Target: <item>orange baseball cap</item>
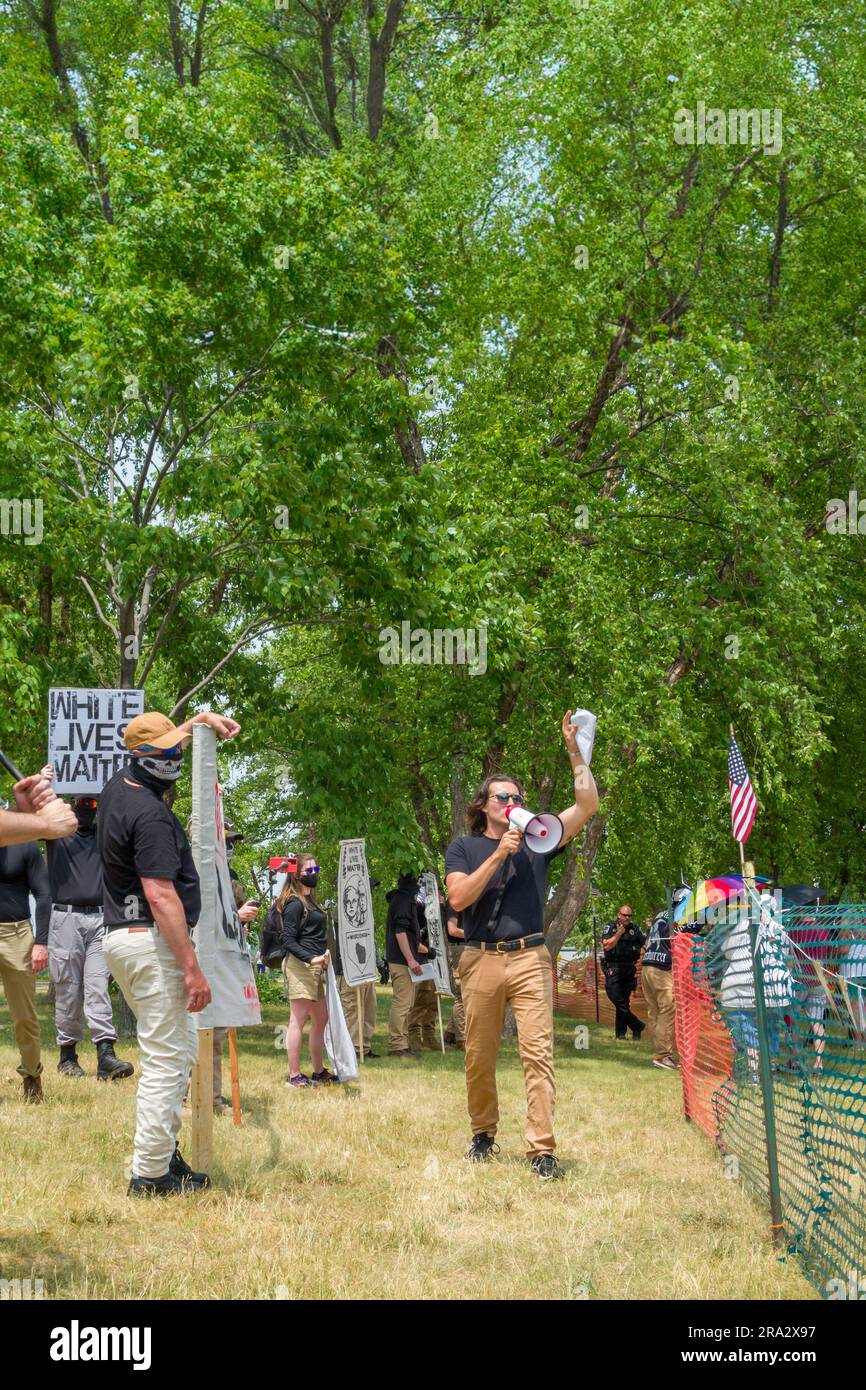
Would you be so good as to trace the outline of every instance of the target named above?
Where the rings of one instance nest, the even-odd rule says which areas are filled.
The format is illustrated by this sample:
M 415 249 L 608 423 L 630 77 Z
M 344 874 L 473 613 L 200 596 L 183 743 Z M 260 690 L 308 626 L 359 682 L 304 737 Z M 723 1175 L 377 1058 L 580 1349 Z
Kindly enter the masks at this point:
M 124 735 L 124 741 L 128 750 L 132 751 L 144 745 L 165 749 L 173 747 L 189 738 L 189 734 L 181 734 L 178 728 L 165 716 L 157 712 L 145 712 L 131 720 L 127 726 Z

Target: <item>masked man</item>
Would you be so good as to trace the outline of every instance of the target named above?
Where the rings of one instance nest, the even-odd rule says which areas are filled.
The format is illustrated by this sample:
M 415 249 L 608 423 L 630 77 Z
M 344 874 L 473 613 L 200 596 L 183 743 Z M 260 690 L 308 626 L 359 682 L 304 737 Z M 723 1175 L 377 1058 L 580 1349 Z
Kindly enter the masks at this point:
M 74 836 L 47 843 L 46 854 L 52 901 L 50 920 L 47 931 L 37 923 L 36 947 L 47 945 L 50 974 L 55 987 L 55 1017 L 60 1058 L 57 1070 L 64 1075 L 78 1078 L 86 1075 L 77 1057 L 77 1044 L 83 1040 L 83 1017 L 86 1021 L 97 1050 L 97 1079 L 116 1080 L 133 1075 L 133 1065 L 117 1058 L 114 1051 L 116 1037 L 109 991 L 109 974 L 103 954 L 102 871 L 96 839 L 97 799 L 83 795 L 72 802 L 78 828 Z M 50 777 L 50 765 L 42 771 Z
M 237 735 L 239 724 L 208 711 L 176 727 L 161 713 L 144 713 L 130 721 L 123 737 L 132 759 L 108 783 L 101 796 L 97 835 L 103 871 L 104 956 L 137 1020 L 141 1057 L 132 1175 L 128 1191 L 131 1196 L 181 1195 L 210 1185 L 207 1175 L 193 1172 L 182 1158 L 177 1145 L 184 1093 L 191 1068 L 198 1057 L 198 1035 L 192 1015 L 208 1007 L 212 991 L 198 964 L 190 933 L 199 918 L 201 903 L 199 878 L 184 828 L 162 799 L 181 774 L 184 752 L 196 723 L 206 723 L 223 739 Z

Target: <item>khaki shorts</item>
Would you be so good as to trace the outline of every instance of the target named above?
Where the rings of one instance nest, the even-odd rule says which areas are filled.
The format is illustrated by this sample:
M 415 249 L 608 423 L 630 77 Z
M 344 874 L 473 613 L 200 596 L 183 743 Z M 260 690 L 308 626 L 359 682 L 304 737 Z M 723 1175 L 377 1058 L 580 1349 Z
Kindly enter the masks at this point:
M 300 1000 L 319 1001 L 325 999 L 325 969 L 300 960 L 292 954 L 287 954 L 283 962 L 283 970 L 288 988 L 289 1000 Z

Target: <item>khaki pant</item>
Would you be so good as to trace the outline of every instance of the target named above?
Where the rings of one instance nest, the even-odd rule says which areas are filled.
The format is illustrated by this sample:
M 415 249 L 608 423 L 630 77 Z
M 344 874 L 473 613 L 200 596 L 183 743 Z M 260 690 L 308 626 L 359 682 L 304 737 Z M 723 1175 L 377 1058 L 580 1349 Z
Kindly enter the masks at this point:
M 452 986 L 454 993 L 454 999 L 450 1023 L 445 1031 L 446 1040 L 452 1039 L 458 1043 L 463 1043 L 465 1039 L 465 1016 L 459 972 L 459 964 L 464 949 L 463 945 L 449 942 L 448 949 L 448 956 Z
M 647 1004 L 648 1021 L 654 1037 L 655 1056 L 657 1060 L 673 1060 L 675 1010 L 672 972 L 652 966 L 644 966 L 641 973 L 641 989 Z
M 22 1075 L 37 1076 L 42 1072 L 40 1033 L 35 1000 L 35 978 L 31 970 L 31 963 L 34 940 L 30 921 L 26 920 L 15 923 L 0 923 L 0 973 L 21 1057 L 21 1063 L 16 1070 Z
M 389 1016 L 389 1053 L 409 1051 L 409 1017 L 414 1001 L 414 993 L 415 987 L 412 983 L 412 975 L 407 965 L 396 963 L 389 963 L 390 974 L 393 990 L 393 1000 Z
M 419 1050 L 423 1047 L 439 1049 L 437 994 L 433 981 L 425 980 L 414 986 L 414 998 L 408 1021 L 409 1039 L 410 1048 Z
M 459 966 L 465 1012 L 467 1101 L 473 1133 L 496 1134 L 499 1118 L 495 1072 L 506 1006 L 510 1003 L 515 1019 L 527 1098 L 525 1133 L 528 1157 L 554 1152 L 553 1118 L 555 1099 L 551 957 L 546 946 L 502 953 L 465 947 Z
M 132 1172 L 134 1176 L 152 1178 L 166 1175 L 180 1133 L 183 1099 L 192 1067 L 198 1056 L 198 1032 L 194 1015 L 188 1012 L 182 971 L 172 951 L 154 927 L 111 930 L 105 933 L 103 952 L 107 964 L 137 1020 L 140 1051 L 140 1077 L 137 1094 L 137 1117 Z
M 356 1051 L 360 1050 L 358 1030 L 358 997 L 360 992 L 363 1036 L 363 1046 L 365 1054 L 370 1052 L 376 1023 L 377 1007 L 375 985 L 372 981 L 355 988 L 347 985 L 344 976 L 338 976 L 339 991 L 345 1019 Z

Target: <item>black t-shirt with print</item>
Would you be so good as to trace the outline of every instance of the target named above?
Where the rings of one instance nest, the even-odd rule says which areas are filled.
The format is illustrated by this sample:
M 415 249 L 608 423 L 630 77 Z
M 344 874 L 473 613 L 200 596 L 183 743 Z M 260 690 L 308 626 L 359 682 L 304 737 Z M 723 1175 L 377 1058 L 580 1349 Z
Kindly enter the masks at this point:
M 141 883 L 142 877 L 172 880 L 183 906 L 187 923 L 191 926 L 197 922 L 201 909 L 200 882 L 187 837 L 181 824 L 159 795 L 149 787 L 128 778 L 128 769 L 122 769 L 108 783 L 101 794 L 97 827 L 97 839 L 103 870 L 103 908 L 106 927 L 154 920 Z
M 543 932 L 544 903 L 546 899 L 549 856 L 538 855 L 522 844 L 517 852 L 508 858 L 476 902 L 460 913 L 465 940 L 509 940 Z M 445 854 L 445 875 L 454 872 L 470 874 L 482 865 L 497 849 L 499 840 L 483 835 L 464 835 L 452 841 Z M 487 929 L 503 877 L 507 876 L 500 912 L 492 935 Z

